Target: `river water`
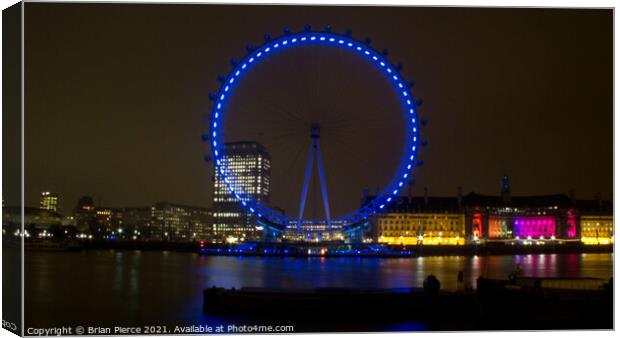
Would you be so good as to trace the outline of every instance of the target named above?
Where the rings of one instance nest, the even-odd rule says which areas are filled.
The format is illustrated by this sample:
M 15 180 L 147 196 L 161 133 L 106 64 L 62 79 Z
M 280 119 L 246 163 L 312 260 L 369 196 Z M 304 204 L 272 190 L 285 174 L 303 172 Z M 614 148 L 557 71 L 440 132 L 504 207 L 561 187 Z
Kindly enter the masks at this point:
M 104 326 L 127 325 L 181 325 L 226 323 L 231 318 L 219 318 L 204 314 L 202 310 L 202 290 L 214 286 L 229 288 L 247 286 L 258 287 L 299 288 L 330 287 L 385 288 L 420 287 L 425 277 L 433 273 L 440 281 L 442 289 L 456 289 L 462 287 L 457 281 L 458 272 L 463 270 L 466 283 L 473 286 L 479 276 L 504 279 L 513 271 L 516 264 L 520 264 L 525 276 L 611 278 L 613 273 L 613 254 L 550 254 L 501 256 L 393 258 L 292 258 L 270 257 L 214 257 L 185 252 L 117 251 L 109 250 L 84 253 L 26 252 L 25 266 L 26 288 L 25 301 L 26 327 L 49 327 L 63 325 L 95 325 Z

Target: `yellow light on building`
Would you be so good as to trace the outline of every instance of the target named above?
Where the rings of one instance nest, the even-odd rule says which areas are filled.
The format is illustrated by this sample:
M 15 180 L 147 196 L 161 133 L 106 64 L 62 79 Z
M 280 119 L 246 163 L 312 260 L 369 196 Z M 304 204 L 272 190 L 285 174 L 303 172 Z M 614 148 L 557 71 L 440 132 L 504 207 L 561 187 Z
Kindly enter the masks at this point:
M 581 242 L 587 245 L 606 245 L 613 244 L 613 216 L 582 216 L 580 221 L 581 231 Z
M 429 213 L 390 213 L 380 216 L 377 220 L 377 234 L 378 242 L 395 245 L 465 245 L 465 222 L 463 214 Z
M 41 193 L 40 202 L 40 208 L 43 209 L 55 212 L 59 211 L 58 210 L 58 195 L 54 193 L 46 191 Z

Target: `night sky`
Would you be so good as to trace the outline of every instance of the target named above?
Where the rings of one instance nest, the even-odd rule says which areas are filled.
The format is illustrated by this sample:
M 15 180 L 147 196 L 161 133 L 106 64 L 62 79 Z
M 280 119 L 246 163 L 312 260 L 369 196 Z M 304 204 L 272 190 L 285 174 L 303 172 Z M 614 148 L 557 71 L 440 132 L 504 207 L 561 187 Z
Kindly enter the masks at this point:
M 26 3 L 25 145 L 26 205 L 37 206 L 40 192 L 47 189 L 61 194 L 61 210 L 68 213 L 81 195 L 92 195 L 98 204 L 111 207 L 145 206 L 159 200 L 211 207 L 213 167 L 202 159 L 210 150 L 200 139 L 211 104 L 207 93 L 218 91 L 217 75 L 230 71 L 229 58 L 244 56 L 246 43 L 260 44 L 265 33 L 280 35 L 285 25 L 298 32 L 307 22 L 317 29 L 330 23 L 333 31 L 343 32 L 349 27 L 358 40 L 370 36 L 375 49 L 389 48 L 389 60 L 403 64 L 402 76 L 415 80 L 414 94 L 425 101 L 418 113 L 430 122 L 421 135 L 430 142 L 419 155 L 425 164 L 414 172 L 413 194 L 421 194 L 424 187 L 434 196 L 456 196 L 457 185 L 468 191 L 497 195 L 501 176 L 509 174 L 515 195 L 561 193 L 574 189 L 578 198 L 593 198 L 598 191 L 610 199 L 613 187 L 613 89 L 612 10 L 419 8 L 88 4 L 56 4 Z M 323 143 L 330 195 L 336 214 L 355 208 L 365 186 L 372 192 L 389 180 L 402 150 L 402 126 L 394 97 L 374 68 L 339 50 L 298 50 L 282 53 L 255 70 L 238 89 L 226 123 L 227 140 L 251 139 L 265 143 L 274 156 L 273 203 L 294 214 L 309 145 L 309 121 L 319 120 L 325 129 Z M 7 205 L 18 204 L 6 196 Z M 330 139 L 329 125 L 336 129 Z

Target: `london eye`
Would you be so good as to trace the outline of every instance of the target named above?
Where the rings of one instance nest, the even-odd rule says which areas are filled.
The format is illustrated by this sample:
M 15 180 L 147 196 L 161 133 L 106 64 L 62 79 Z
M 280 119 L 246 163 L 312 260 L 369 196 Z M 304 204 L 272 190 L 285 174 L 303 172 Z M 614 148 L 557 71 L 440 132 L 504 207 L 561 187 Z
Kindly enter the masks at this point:
M 401 71 L 401 65 L 390 63 L 387 50 L 378 51 L 370 45 L 370 40 L 356 40 L 348 30 L 345 34 L 333 33 L 329 27 L 321 31 L 312 30 L 307 24 L 302 32 L 292 32 L 286 29 L 280 37 L 265 36 L 264 42 L 256 47 L 248 45 L 247 54 L 238 60 L 231 60 L 232 68 L 227 75 L 219 77 L 221 85 L 217 94 L 209 94 L 213 102 L 208 129 L 202 140 L 209 142 L 216 173 L 234 198 L 262 224 L 281 230 L 286 229 L 342 233 L 358 227 L 370 217 L 392 203 L 411 180 L 412 171 L 420 163 L 417 158 L 420 142 L 417 108 L 421 103 L 412 93 L 413 82 L 405 81 Z M 273 190 L 279 189 L 280 198 L 269 202 L 258 200 L 239 182 L 241 178 L 226 160 L 226 143 L 243 139 L 261 140 L 273 154 Z M 376 189 L 371 198 L 363 203 L 351 196 L 351 191 L 370 186 Z

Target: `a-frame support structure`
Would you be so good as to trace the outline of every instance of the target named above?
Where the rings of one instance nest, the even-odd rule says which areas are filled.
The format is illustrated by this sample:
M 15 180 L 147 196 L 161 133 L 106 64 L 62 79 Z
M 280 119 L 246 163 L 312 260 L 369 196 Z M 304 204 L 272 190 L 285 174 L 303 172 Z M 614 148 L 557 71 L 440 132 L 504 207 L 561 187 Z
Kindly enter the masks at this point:
M 325 176 L 325 172 L 321 155 L 319 140 L 320 138 L 320 126 L 317 124 L 312 124 L 311 129 L 311 145 L 308 157 L 307 167 L 306 167 L 303 187 L 301 193 L 299 213 L 297 226 L 297 230 L 301 229 L 302 222 L 309 184 L 310 182 L 311 174 L 313 166 L 314 157 L 316 157 L 319 177 L 321 185 L 322 196 L 327 225 L 326 223 L 327 231 L 331 231 L 331 224 L 329 204 L 326 182 Z

